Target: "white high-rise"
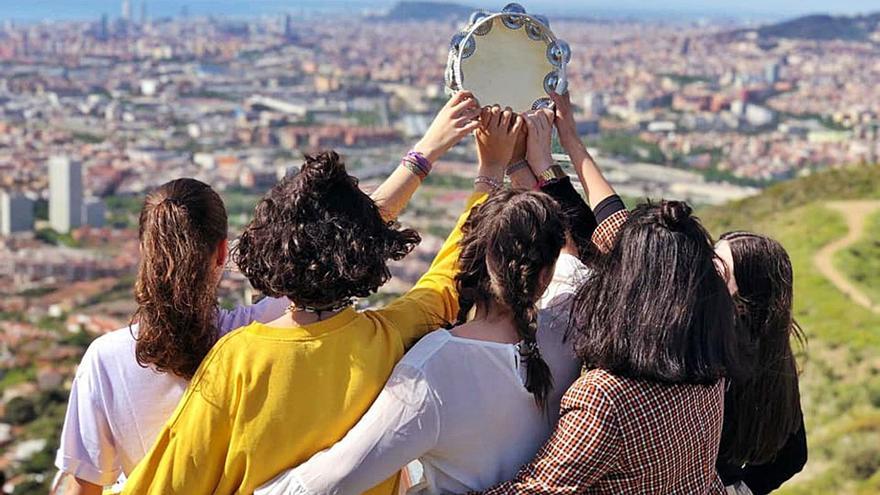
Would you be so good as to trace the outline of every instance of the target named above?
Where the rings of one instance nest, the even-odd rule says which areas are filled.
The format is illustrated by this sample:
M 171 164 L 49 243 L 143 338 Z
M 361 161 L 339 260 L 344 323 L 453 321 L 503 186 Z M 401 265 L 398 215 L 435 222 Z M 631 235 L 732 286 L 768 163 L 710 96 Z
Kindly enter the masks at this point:
M 32 200 L 19 193 L 4 191 L 0 191 L 0 235 L 6 236 L 18 232 L 25 232 L 33 229 L 34 221 L 34 205 Z
M 82 168 L 80 163 L 63 156 L 55 156 L 49 160 L 49 218 L 50 225 L 56 232 L 67 233 L 81 225 L 83 206 Z
M 122 0 L 121 11 L 121 16 L 123 20 L 127 21 L 131 21 L 131 4 L 130 0 Z

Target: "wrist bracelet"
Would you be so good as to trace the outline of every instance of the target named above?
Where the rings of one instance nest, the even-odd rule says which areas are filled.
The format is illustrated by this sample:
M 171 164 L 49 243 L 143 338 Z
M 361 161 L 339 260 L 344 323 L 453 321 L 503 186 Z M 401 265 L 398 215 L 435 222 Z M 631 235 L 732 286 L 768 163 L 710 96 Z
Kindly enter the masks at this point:
M 432 169 L 432 164 L 422 153 L 417 151 L 412 150 L 407 153 L 404 159 L 412 161 L 420 168 L 424 171 L 426 175 L 430 173 Z
M 485 184 L 489 186 L 494 190 L 502 189 L 503 185 L 496 179 L 488 176 L 479 176 L 474 179 L 474 185 Z
M 418 177 L 422 182 L 428 175 L 418 166 L 411 162 L 403 159 L 400 163 L 400 166 L 404 167 L 414 175 Z
M 507 167 L 505 172 L 507 176 L 511 176 L 515 173 L 528 167 L 528 163 L 526 159 L 522 159 Z

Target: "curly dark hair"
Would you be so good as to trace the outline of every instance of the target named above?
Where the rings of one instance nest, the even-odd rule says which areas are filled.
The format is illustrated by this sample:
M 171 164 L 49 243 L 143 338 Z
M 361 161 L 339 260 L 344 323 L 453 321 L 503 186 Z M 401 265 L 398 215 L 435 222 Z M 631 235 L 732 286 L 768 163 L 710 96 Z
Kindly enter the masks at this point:
M 574 347 L 588 368 L 601 368 L 620 376 L 669 383 L 711 384 L 723 377 L 740 374 L 738 341 L 734 326 L 734 304 L 723 279 L 716 269 L 714 251 L 708 234 L 685 202 L 663 201 L 658 204 L 647 203 L 637 206 L 621 229 L 613 250 L 596 261 L 594 275 L 577 291 L 572 308 Z
M 771 238 L 751 232 L 731 232 L 722 235 L 721 240 L 728 241 L 733 257 L 734 275 L 739 290 L 735 296 L 738 335 L 746 341 L 744 356 L 748 361 L 751 371 L 749 376 L 732 382 L 726 395 L 724 424 L 719 458 L 731 464 L 762 464 L 772 461 L 791 435 L 802 425 L 803 417 L 800 402 L 798 371 L 792 340 L 805 346 L 805 337 L 792 315 L 793 293 L 793 271 L 790 259 L 783 246 Z
M 456 325 L 465 323 L 473 306 L 495 302 L 511 312 L 519 335 L 523 340 L 521 354 L 526 364 L 526 389 L 533 394 L 539 406 L 544 407 L 548 393 L 552 387 L 552 373 L 541 355 L 536 343 L 538 302 L 543 291 L 542 278 L 555 263 L 565 240 L 565 230 L 560 206 L 545 193 L 508 190 L 495 192 L 486 202 L 473 209 L 462 228 L 461 252 L 458 264 L 459 271 L 455 278 L 459 297 L 459 311 Z
M 299 307 L 330 308 L 354 297 L 365 297 L 375 292 L 391 277 L 387 261 L 403 259 L 420 241 L 420 235 L 413 230 L 400 228 L 395 222 L 384 220 L 379 209 L 372 199 L 358 188 L 358 180 L 348 174 L 337 153 L 330 151 L 306 157 L 299 174 L 283 179 L 264 196 L 256 207 L 254 217 L 243 232 L 233 253 L 234 260 L 253 287 L 272 297 L 286 296 Z
M 221 198 L 210 186 L 194 179 L 184 178 L 169 182 L 156 189 L 146 197 L 139 219 L 139 233 L 141 258 L 135 284 L 135 297 L 138 307 L 132 318 L 138 325 L 135 354 L 138 362 L 141 366 L 153 365 L 157 370 L 190 379 L 217 339 L 216 317 L 217 311 L 215 266 L 212 262 L 220 243 L 227 237 L 227 214 Z

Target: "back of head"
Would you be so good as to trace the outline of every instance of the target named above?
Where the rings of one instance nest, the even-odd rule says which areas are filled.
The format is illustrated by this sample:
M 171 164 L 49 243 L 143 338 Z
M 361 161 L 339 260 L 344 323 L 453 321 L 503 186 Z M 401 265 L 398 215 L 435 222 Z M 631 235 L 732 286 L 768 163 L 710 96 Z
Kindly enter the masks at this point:
M 458 318 L 459 325 L 466 322 L 470 310 L 477 304 L 486 305 L 493 303 L 510 312 L 522 340 L 520 352 L 526 363 L 527 374 L 526 387 L 542 406 L 553 383 L 549 368 L 542 358 L 536 343 L 537 323 L 537 303 L 546 287 L 546 276 L 550 275 L 564 243 L 564 225 L 559 207 L 549 196 L 539 192 L 498 191 L 483 204 L 474 209 L 463 227 L 462 250 L 459 261 L 459 272 L 456 277 L 460 308 Z
M 710 384 L 737 370 L 737 344 L 733 319 L 733 304 L 725 285 L 714 264 L 714 252 L 707 233 L 685 202 L 663 201 L 658 204 L 642 204 L 635 209 L 620 231 L 618 241 L 611 252 L 597 261 L 594 275 L 578 291 L 572 311 L 575 347 L 587 367 L 605 369 L 620 376 L 670 383 Z
M 202 360 L 217 338 L 216 321 L 216 266 L 214 262 L 218 247 L 227 236 L 227 214 L 221 198 L 208 185 L 193 179 L 179 179 L 163 184 L 147 196 L 140 215 L 139 230 L 141 260 L 135 285 L 135 298 L 139 306 L 133 318 L 139 325 L 135 357 L 141 365 L 153 365 L 160 371 L 169 372 L 188 379 L 192 377 Z
M 313 157 L 307 156 L 299 174 L 282 180 L 265 195 L 256 207 L 254 217 L 241 236 L 234 255 L 237 264 L 255 288 L 272 297 L 286 296 L 299 307 L 323 310 L 343 305 L 354 297 L 364 297 L 373 293 L 391 277 L 386 262 L 401 259 L 413 249 L 421 239 L 414 230 L 398 228 L 393 222 L 385 221 L 373 200 L 358 188 L 358 181 L 346 172 L 344 164 L 335 152 L 325 152 Z
M 729 399 L 725 407 L 725 430 L 721 458 L 730 462 L 759 464 L 771 461 L 787 440 L 800 426 L 802 418 L 798 382 L 798 372 L 791 342 L 792 336 L 803 342 L 803 336 L 792 315 L 793 289 L 793 272 L 791 262 L 784 248 L 776 241 L 763 235 L 747 232 L 733 232 L 722 235 L 721 240 L 729 242 L 734 264 L 734 275 L 738 290 L 735 296 L 737 332 L 745 341 L 744 351 L 751 370 L 750 376 L 732 382 L 728 395 Z

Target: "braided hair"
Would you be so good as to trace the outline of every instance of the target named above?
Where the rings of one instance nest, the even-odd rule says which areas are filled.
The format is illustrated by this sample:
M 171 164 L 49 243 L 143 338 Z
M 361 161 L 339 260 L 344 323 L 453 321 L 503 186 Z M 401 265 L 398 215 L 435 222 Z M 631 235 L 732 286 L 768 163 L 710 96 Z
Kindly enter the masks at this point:
M 459 310 L 456 325 L 466 322 L 471 311 L 477 304 L 484 305 L 493 302 L 510 311 L 521 341 L 518 345 L 520 355 L 526 365 L 526 389 L 533 394 L 538 405 L 544 408 L 548 394 L 552 386 L 552 375 L 549 367 L 542 357 L 536 341 L 538 302 L 545 287 L 542 283 L 547 269 L 552 269 L 565 241 L 565 230 L 559 206 L 552 198 L 540 192 L 507 190 L 494 193 L 485 203 L 474 209 L 462 228 L 463 234 L 456 285 L 459 295 Z

